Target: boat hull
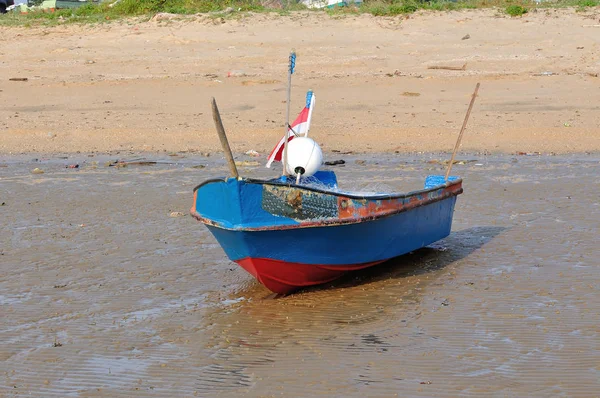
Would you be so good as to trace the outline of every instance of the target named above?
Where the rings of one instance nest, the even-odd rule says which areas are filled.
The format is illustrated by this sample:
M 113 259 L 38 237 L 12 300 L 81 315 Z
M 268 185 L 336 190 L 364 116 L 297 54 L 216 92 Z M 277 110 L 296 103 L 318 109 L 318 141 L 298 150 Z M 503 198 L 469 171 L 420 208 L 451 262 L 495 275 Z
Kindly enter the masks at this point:
M 372 266 L 428 245 L 446 237 L 450 233 L 456 197 L 462 192 L 461 179 L 446 180 L 439 176 L 431 176 L 426 179 L 425 189 L 404 194 L 386 194 L 364 195 L 340 192 L 333 188 L 320 189 L 278 182 L 237 179 L 209 180 L 196 188 L 192 215 L 205 224 L 231 260 L 237 263 L 273 292 L 285 294 L 297 289 L 334 280 L 347 272 Z
M 413 251 L 442 239 L 450 233 L 452 218 L 456 197 L 450 197 L 444 200 L 439 201 L 407 211 L 372 220 L 357 223 L 285 229 L 244 231 L 223 229 L 215 226 L 207 226 L 230 259 L 236 262 L 271 290 L 277 293 L 288 293 L 299 288 L 329 282 L 349 271 L 361 269 Z
M 354 264 L 330 266 L 331 265 L 310 264 L 287 262 L 264 258 L 252 258 L 248 257 L 234 261 L 266 287 L 273 292 L 281 294 L 288 294 L 300 288 L 326 283 L 334 280 L 340 277 L 349 271 L 354 271 L 369 267 L 380 263 L 385 260 L 382 260 L 364 264 Z

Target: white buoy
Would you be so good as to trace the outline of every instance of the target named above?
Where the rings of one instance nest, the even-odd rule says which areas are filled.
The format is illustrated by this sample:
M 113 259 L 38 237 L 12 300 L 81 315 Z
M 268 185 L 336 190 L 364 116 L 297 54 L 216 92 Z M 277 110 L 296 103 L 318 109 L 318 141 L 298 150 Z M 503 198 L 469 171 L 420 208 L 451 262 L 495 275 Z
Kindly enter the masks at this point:
M 286 166 L 288 174 L 305 177 L 314 175 L 319 169 L 322 164 L 323 160 L 322 152 L 318 144 L 310 138 L 306 137 L 295 137 L 288 143 L 287 164 Z

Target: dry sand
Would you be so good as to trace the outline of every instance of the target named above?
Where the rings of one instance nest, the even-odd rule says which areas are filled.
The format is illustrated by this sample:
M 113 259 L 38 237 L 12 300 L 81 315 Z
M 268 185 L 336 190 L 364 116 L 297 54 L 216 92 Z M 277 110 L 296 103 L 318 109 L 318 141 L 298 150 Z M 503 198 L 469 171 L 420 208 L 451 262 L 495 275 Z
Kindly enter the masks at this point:
M 482 84 L 463 144 L 464 151 L 557 153 L 600 151 L 600 61 L 599 8 L 580 13 L 573 10 L 535 11 L 521 18 L 511 18 L 493 10 L 418 13 L 406 18 L 382 18 L 365 15 L 334 18 L 322 13 L 302 12 L 283 17 L 273 14 L 257 14 L 229 20 L 199 17 L 180 20 L 164 17 L 145 22 L 129 21 L 96 26 L 62 26 L 47 28 L 0 28 L 0 37 L 13 37 L 0 47 L 0 132 L 0 153 L 120 151 L 213 151 L 219 148 L 210 113 L 209 98 L 217 97 L 234 152 L 250 150 L 268 151 L 284 132 L 287 55 L 292 46 L 298 51 L 297 73 L 293 77 L 292 115 L 301 110 L 306 89 L 314 89 L 317 101 L 311 131 L 326 151 L 345 150 L 373 152 L 449 151 L 453 147 L 476 81 Z M 437 66 L 464 66 L 465 70 L 430 69 Z M 229 71 L 241 71 L 245 76 L 226 77 Z M 29 81 L 9 81 L 16 76 Z

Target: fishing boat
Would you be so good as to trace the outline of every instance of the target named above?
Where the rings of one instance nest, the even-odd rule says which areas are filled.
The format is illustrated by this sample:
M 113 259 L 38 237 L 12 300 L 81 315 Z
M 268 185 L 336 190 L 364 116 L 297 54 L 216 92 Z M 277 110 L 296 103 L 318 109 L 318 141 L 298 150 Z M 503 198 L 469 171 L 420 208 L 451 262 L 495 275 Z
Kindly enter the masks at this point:
M 284 177 L 271 180 L 232 177 L 205 181 L 194 190 L 194 204 L 191 211 L 194 217 L 205 224 L 231 260 L 237 263 L 273 292 L 285 294 L 300 288 L 332 281 L 347 272 L 375 265 L 433 243 L 449 235 L 457 196 L 463 192 L 461 178 L 430 175 L 424 180 L 424 189 L 408 193 L 382 194 L 353 194 L 338 190 L 335 173 L 331 171 L 318 171 L 310 185 L 298 185 L 293 178 Z
M 479 86 L 477 84 L 447 171 L 445 175 L 431 175 L 424 178 L 422 189 L 406 193 L 372 193 L 348 192 L 340 189 L 334 171 L 320 169 L 323 155 L 317 143 L 307 137 L 315 95 L 309 90 L 305 107 L 292 125 L 286 122 L 286 133 L 269 157 L 267 167 L 275 160 L 284 163 L 281 177 L 269 179 L 256 179 L 239 176 L 215 100 L 212 101 L 213 118 L 229 166 L 230 176 L 208 180 L 195 187 L 191 214 L 199 221 L 205 224 L 231 261 L 236 262 L 274 293 L 286 294 L 298 289 L 331 281 L 350 271 L 366 268 L 426 246 L 444 238 L 450 234 L 456 200 L 463 191 L 461 178 L 449 174 Z M 287 120 L 289 121 L 289 89 L 295 62 L 295 53 L 290 54 Z

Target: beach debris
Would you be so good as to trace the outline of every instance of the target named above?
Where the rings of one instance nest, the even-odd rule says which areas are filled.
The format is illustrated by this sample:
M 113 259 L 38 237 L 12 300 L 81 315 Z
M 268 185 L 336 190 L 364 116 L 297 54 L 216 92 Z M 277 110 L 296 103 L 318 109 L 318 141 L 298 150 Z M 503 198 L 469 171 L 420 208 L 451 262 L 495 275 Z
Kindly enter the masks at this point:
M 243 160 L 245 161 L 235 161 L 235 165 L 237 166 L 241 166 L 241 167 L 245 166 L 247 167 L 256 166 L 260 165 L 258 161 L 249 161 Z
M 549 71 L 544 71 L 544 72 L 533 74 L 533 76 L 553 76 L 558 75 L 557 73 Z
M 69 164 L 71 165 L 67 165 L 65 168 L 71 169 L 75 169 L 79 168 L 79 164 Z
M 401 72 L 398 70 L 396 70 L 392 73 L 386 73 L 386 76 L 390 77 L 399 76 L 403 76 Z
M 227 75 L 228 79 L 230 77 L 244 77 L 248 75 L 244 72 L 240 70 L 239 70 L 228 71 Z
M 431 381 L 423 381 L 421 382 L 420 383 L 420 384 L 424 384 L 428 385 L 432 384 Z
M 202 169 L 206 167 L 206 165 L 199 164 L 201 165 L 196 165 L 192 166 L 192 168 L 197 169 Z
M 461 38 L 461 40 L 465 40 L 470 39 L 470 34 L 467 34 Z
M 24 82 L 28 81 L 28 78 L 14 77 L 13 78 L 9 78 L 9 81 L 15 81 Z
M 63 288 L 67 286 L 67 284 L 62 284 L 60 285 L 54 285 L 53 288 L 58 289 Z
M 33 169 L 31 173 L 34 174 L 43 174 L 44 172 L 43 170 L 39 168 L 34 168 L 36 169 Z
M 153 161 L 132 161 L 126 163 L 129 165 L 148 166 L 155 165 L 159 162 Z M 172 164 L 170 163 L 164 163 L 167 164 Z
M 175 211 L 170 213 L 170 217 L 176 218 L 177 217 L 181 217 L 185 215 L 183 212 L 182 212 Z
M 366 161 L 364 160 L 355 160 L 355 164 L 359 165 L 363 165 L 363 167 L 366 163 Z
M 203 76 L 209 79 L 217 79 L 218 77 L 218 75 L 213 73 L 208 73 Z
M 437 164 L 446 166 L 448 165 L 450 161 L 448 160 L 443 160 L 434 159 L 426 161 L 429 164 Z M 477 160 L 454 160 L 452 164 L 464 165 L 470 163 L 477 162 Z
M 403 92 L 402 94 L 403 96 L 416 97 L 420 96 L 421 94 L 417 92 Z
M 257 79 L 253 80 L 245 80 L 240 83 L 244 86 L 250 86 L 264 84 L 274 84 L 279 82 L 278 80 L 268 79 Z M 246 75 L 249 76 L 251 75 Z
M 105 166 L 110 167 L 114 167 L 118 168 L 127 167 L 128 165 L 132 165 L 147 166 L 154 165 L 158 162 L 154 161 L 136 160 L 129 161 L 125 161 L 115 160 L 117 161 L 110 162 L 110 161 L 105 163 Z
M 127 163 L 123 161 L 117 161 L 113 162 L 108 162 L 108 167 L 112 167 L 121 168 L 127 167 Z
M 352 154 L 355 152 L 353 151 L 342 151 L 340 150 L 334 149 L 330 151 L 332 152 L 342 154 Z
M 341 165 L 345 164 L 345 161 L 340 159 L 341 160 L 327 161 L 323 163 L 326 165 L 333 166 L 337 165 Z
M 260 155 L 257 151 L 250 149 L 252 150 L 248 150 L 245 154 L 252 157 L 259 157 Z
M 50 132 L 49 133 L 48 131 L 47 136 L 49 139 L 53 139 L 57 137 L 57 134 Z
M 539 152 L 523 152 L 519 151 L 515 153 L 517 154 L 515 155 L 522 156 L 537 156 L 542 154 Z
M 1 202 L 0 206 L 5 206 L 6 204 L 6 202 Z
M 467 63 L 465 63 L 461 66 L 443 65 L 434 65 L 428 66 L 428 69 L 445 70 L 459 71 L 463 71 L 467 69 L 466 68 Z

